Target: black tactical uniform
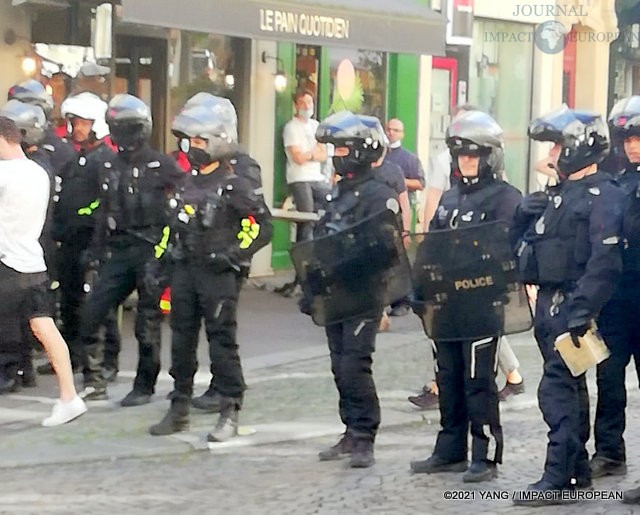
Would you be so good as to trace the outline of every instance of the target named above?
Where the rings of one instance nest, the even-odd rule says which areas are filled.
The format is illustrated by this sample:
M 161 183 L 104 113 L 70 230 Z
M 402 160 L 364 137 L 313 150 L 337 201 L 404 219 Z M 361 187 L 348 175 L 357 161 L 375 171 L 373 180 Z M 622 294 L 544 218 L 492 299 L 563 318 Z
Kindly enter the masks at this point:
M 493 479 L 497 473 L 496 463 L 502 463 L 503 437 L 498 406 L 499 398 L 495 380 L 497 347 L 500 335 L 496 334 L 494 338 L 487 338 L 479 341 L 435 342 L 435 355 L 437 366 L 436 379 L 439 389 L 439 405 L 442 429 L 439 433 L 432 456 L 426 460 L 411 462 L 413 472 L 433 473 L 451 471 L 465 471 L 467 466 L 469 424 L 472 438 L 472 465 L 462 479 L 466 482 L 477 482 Z M 479 156 L 477 176 L 462 176 L 442 197 L 435 215 L 430 225 L 430 230 L 455 229 L 501 220 L 510 222 L 522 196 L 518 190 L 500 179 L 504 168 L 502 130 L 490 116 L 478 111 L 470 111 L 462 114 L 447 130 L 447 143 L 454 161 L 461 156 Z M 494 441 L 495 454 L 488 457 L 490 439 L 484 432 L 487 425 Z
M 597 366 L 598 397 L 594 424 L 595 452 L 590 464 L 593 478 L 609 475 L 624 475 L 626 471 L 626 453 L 624 440 L 626 399 L 625 371 L 632 355 L 640 354 L 640 342 L 638 338 L 640 331 L 640 235 L 633 223 L 637 208 L 637 194 L 640 183 L 640 163 L 631 163 L 624 155 L 624 139 L 640 135 L 640 97 L 634 96 L 620 101 L 612 110 L 609 120 L 613 141 L 618 141 L 617 154 L 622 154 L 626 159 L 617 161 L 624 166 L 612 173 L 628 197 L 623 214 L 623 230 L 624 244 L 622 252 L 623 264 L 623 278 L 610 301 L 604 306 L 598 320 L 599 329 L 611 353 L 609 358 Z
M 327 198 L 326 213 L 314 228 L 314 239 L 339 232 L 389 208 L 399 214 L 397 195 L 382 179 L 382 175 L 374 173 L 371 165 L 381 158 L 387 141 L 382 126 L 376 118 L 342 112 L 325 119 L 318 128 L 315 138 L 322 143 L 329 143 L 340 149 L 348 148 L 348 156 L 332 158 L 335 170 L 341 178 L 333 192 Z M 375 349 L 375 340 L 382 313 L 382 306 L 377 310 L 339 323 L 329 324 L 325 328 L 330 354 L 331 368 L 339 395 L 339 413 L 346 430 L 337 444 L 319 453 L 320 461 L 335 459 L 351 454 L 351 467 L 370 467 L 374 462 L 373 445 L 380 422 L 380 407 L 372 372 L 372 356 Z M 303 298 L 300 305 L 303 312 L 309 312 L 309 299 Z
M 532 122 L 528 133 L 533 139 L 557 143 L 552 152 L 558 152 L 557 169 L 562 183 L 547 197 L 536 194 L 527 197 L 518 208 L 512 230 L 512 240 L 518 256 L 522 282 L 539 285 L 535 317 L 535 334 L 544 362 L 544 371 L 538 391 L 539 405 L 546 423 L 549 427 L 547 453 L 544 473 L 540 481 L 529 485 L 529 490 L 559 492 L 566 489 L 591 485 L 591 477 L 585 444 L 589 435 L 588 394 L 584 374 L 578 377 L 572 375 L 554 345 L 557 336 L 568 331 L 574 339 L 585 333 L 615 289 L 621 270 L 620 244 L 621 218 L 624 193 L 606 173 L 597 172 L 572 181 L 570 176 L 584 171 L 604 158 L 609 148 L 608 129 L 598 115 L 569 109 L 564 107 Z M 550 496 L 543 499 L 515 499 L 516 504 L 552 504 L 561 502 L 561 498 Z
M 63 335 L 70 346 L 73 368 L 81 367 L 81 351 L 77 349 L 77 343 L 80 320 L 80 310 L 86 296 L 85 287 L 89 248 L 93 238 L 97 215 L 100 205 L 100 173 L 105 163 L 113 161 L 115 153 L 101 141 L 94 146 L 80 149 L 75 158 L 64 166 L 60 173 L 60 190 L 57 194 L 58 200 L 54 207 L 53 228 L 54 237 L 60 244 L 57 255 L 59 266 L 58 276 L 60 281 L 61 297 L 60 312 L 63 325 Z M 105 367 L 116 368 L 120 342 L 120 337 L 114 310 L 111 310 L 104 321 L 106 338 L 110 352 L 109 359 L 105 358 Z
M 260 171 L 258 165 L 248 155 L 232 151 L 237 139 L 235 112 L 229 100 L 220 98 L 216 110 L 208 106 L 187 107 L 174 119 L 173 128 L 194 167 L 194 171 L 186 177 L 183 187 L 170 204 L 175 212 L 171 222 L 172 240 L 170 253 L 172 305 L 171 316 L 172 338 L 172 364 L 170 372 L 175 381 L 170 410 L 161 422 L 149 428 L 152 435 L 169 434 L 184 429 L 188 423 L 189 405 L 193 392 L 193 379 L 197 369 L 196 353 L 201 319 L 204 318 L 213 377 L 210 397 L 218 400 L 220 416 L 215 428 L 208 436 L 209 441 L 222 441 L 237 435 L 238 413 L 241 408 L 245 387 L 236 338 L 238 297 L 243 278 L 247 276 L 252 256 L 270 241 L 272 231 L 270 214 L 264 202 L 261 190 L 246 176 Z M 206 148 L 190 147 L 195 138 L 206 140 Z
M 138 293 L 138 304 L 135 333 L 139 343 L 139 362 L 133 389 L 121 402 L 124 407 L 150 402 L 160 368 L 160 320 L 159 301 L 163 285 L 157 284 L 152 288 L 144 279 L 148 264 L 162 257 L 168 238 L 167 216 L 165 210 L 165 199 L 182 179 L 184 174 L 170 157 L 150 149 L 146 141 L 151 131 L 151 117 L 149 108 L 139 99 L 130 95 L 118 95 L 110 101 L 107 117 L 112 139 L 118 146 L 118 153 L 113 160 L 103 162 L 100 204 L 92 254 L 105 249 L 96 286 L 81 312 L 79 337 L 86 353 L 84 365 L 85 399 L 92 400 L 106 398 L 106 385 L 101 373 L 103 347 L 97 337 L 100 321 L 113 309 L 123 302 L 136 289 Z
M 82 350 L 78 348 L 78 342 L 81 306 L 90 290 L 91 283 L 84 280 L 95 272 L 92 268 L 89 248 L 93 239 L 97 216 L 100 205 L 99 197 L 101 190 L 100 174 L 104 163 L 113 160 L 115 153 L 106 145 L 107 127 L 105 121 L 106 104 L 90 92 L 68 97 L 61 106 L 61 111 L 71 125 L 70 132 L 73 132 L 73 119 L 77 117 L 92 121 L 92 128 L 85 141 L 74 142 L 75 156 L 57 171 L 53 213 L 52 236 L 60 244 L 56 254 L 60 289 L 60 315 L 63 325 L 62 332 L 70 347 L 73 368 L 80 369 L 82 360 Z M 114 309 L 104 319 L 106 347 L 110 350 L 104 364 L 109 370 L 116 370 L 120 344 L 120 336 Z M 38 371 L 46 373 L 49 367 L 45 366 Z M 50 152 L 50 156 L 55 156 L 56 152 Z

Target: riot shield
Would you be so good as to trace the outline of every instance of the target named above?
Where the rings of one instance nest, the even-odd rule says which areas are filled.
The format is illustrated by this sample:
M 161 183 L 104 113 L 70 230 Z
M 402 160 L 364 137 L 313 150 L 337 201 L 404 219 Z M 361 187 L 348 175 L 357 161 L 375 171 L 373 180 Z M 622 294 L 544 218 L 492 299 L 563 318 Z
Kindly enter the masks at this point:
M 421 314 L 424 330 L 429 337 L 437 341 L 475 340 L 501 334 L 510 334 L 528 330 L 532 325 L 532 318 L 529 302 L 523 285 L 519 283 L 515 259 L 509 243 L 507 223 L 499 221 L 460 229 L 436 231 L 427 233 L 417 249 L 412 271 L 414 285 L 415 309 Z
M 325 237 L 298 243 L 292 246 L 290 253 L 305 296 L 310 303 L 311 316 L 315 324 L 323 326 L 362 316 L 379 315 L 385 306 L 408 295 L 411 291 L 411 276 L 409 262 L 402 243 L 401 233 L 396 214 L 389 210 L 385 210 L 357 224 Z

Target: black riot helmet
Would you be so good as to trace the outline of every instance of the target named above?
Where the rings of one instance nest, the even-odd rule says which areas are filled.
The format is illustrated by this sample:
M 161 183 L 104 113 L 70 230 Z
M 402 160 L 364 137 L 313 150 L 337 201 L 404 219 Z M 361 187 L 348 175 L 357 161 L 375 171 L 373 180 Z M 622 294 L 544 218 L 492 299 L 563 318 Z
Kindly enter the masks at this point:
M 485 179 L 500 177 L 504 169 L 504 145 L 503 130 L 495 120 L 488 114 L 478 110 L 468 110 L 460 113 L 446 130 L 446 142 L 455 164 L 459 155 L 473 156 L 480 157 L 477 177 L 461 177 L 464 184 L 475 184 Z
M 613 107 L 609 115 L 608 121 L 612 137 L 615 135 L 623 139 L 632 136 L 640 136 L 640 96 L 632 96 L 619 100 Z
M 30 79 L 10 88 L 8 92 L 8 100 L 14 99 L 24 103 L 36 105 L 40 107 L 44 112 L 47 118 L 49 117 L 54 106 L 53 97 L 47 92 L 45 87 L 38 80 Z
M 172 124 L 172 132 L 180 141 L 180 150 L 186 153 L 193 167 L 199 168 L 229 156 L 237 150 L 237 120 L 234 107 L 229 100 L 221 97 L 217 97 L 215 103 L 187 106 L 176 116 Z M 206 148 L 199 148 L 191 147 L 190 138 L 199 138 L 207 141 Z
M 548 141 L 560 145 L 561 149 L 557 164 L 560 178 L 565 179 L 570 175 L 592 164 L 598 164 L 608 155 L 610 146 L 608 126 L 599 114 L 587 111 L 569 109 L 565 103 L 561 107 L 532 121 L 529 126 L 528 133 L 529 137 L 538 141 Z
M 152 127 L 152 118 L 150 109 L 142 100 L 135 96 L 128 94 L 117 94 L 109 103 L 106 115 L 106 121 L 109 126 L 112 141 L 118 146 L 119 151 L 134 151 L 142 147 L 151 135 Z
M 0 115 L 13 120 L 22 133 L 23 137 L 22 140 L 24 149 L 41 143 L 45 136 L 45 132 L 47 127 L 47 121 L 44 111 L 38 105 L 23 103 L 13 98 L 0 109 Z
M 346 147 L 349 151 L 346 156 L 333 156 L 333 162 L 336 173 L 343 176 L 349 173 L 355 174 L 370 170 L 372 164 L 381 158 L 388 143 L 382 124 L 376 117 L 355 114 L 348 111 L 342 111 L 329 116 L 320 123 L 316 132 L 316 139 L 319 143 L 330 144 L 337 148 Z

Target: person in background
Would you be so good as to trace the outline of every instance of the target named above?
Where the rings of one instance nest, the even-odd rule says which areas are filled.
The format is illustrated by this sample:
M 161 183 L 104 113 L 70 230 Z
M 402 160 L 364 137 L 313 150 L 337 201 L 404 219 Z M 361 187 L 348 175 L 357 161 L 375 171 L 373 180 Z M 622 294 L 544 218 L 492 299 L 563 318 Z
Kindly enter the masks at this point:
M 402 147 L 402 141 L 404 137 L 404 123 L 400 120 L 395 118 L 389 120 L 386 125 L 385 131 L 389 141 L 389 145 L 385 160 L 398 166 L 404 175 L 404 180 L 410 203 L 412 210 L 417 204 L 417 192 L 423 190 L 425 186 L 425 178 L 422 165 L 417 155 Z M 410 308 L 408 299 L 403 299 L 392 304 L 390 312 L 390 316 L 404 316 L 410 313 Z M 404 228 L 410 231 L 412 227 Z M 412 211 L 409 216 L 412 217 Z
M 295 114 L 283 129 L 283 143 L 287 159 L 286 172 L 286 178 L 289 189 L 295 203 L 297 212 L 315 212 L 316 203 L 322 202 L 331 185 L 322 171 L 322 164 L 327 158 L 327 150 L 325 145 L 318 143 L 315 137 L 318 121 L 313 119 L 314 111 L 314 99 L 311 93 L 305 90 L 299 89 L 293 95 Z M 313 228 L 313 222 L 297 223 L 296 242 L 311 239 Z M 276 291 L 286 296 L 292 296 L 298 282 L 296 278 L 293 282 L 284 285 Z

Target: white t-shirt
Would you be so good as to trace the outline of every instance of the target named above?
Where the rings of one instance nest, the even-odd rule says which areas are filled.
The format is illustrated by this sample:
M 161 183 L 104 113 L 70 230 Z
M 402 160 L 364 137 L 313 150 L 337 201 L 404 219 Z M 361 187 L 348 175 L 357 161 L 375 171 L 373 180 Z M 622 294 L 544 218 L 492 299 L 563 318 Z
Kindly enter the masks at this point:
M 443 192 L 449 190 L 451 186 L 451 156 L 447 147 L 430 158 L 429 167 L 426 177 L 426 186 L 443 191 Z
M 295 146 L 299 147 L 302 152 L 311 152 L 317 144 L 315 135 L 319 122 L 313 119 L 307 121 L 303 121 L 294 116 L 285 126 L 283 132 L 283 142 L 287 159 L 286 177 L 287 183 L 300 182 L 321 182 L 326 180 L 321 171 L 321 163 L 314 161 L 305 162 L 304 164 L 296 164 L 292 158 L 288 147 Z
M 48 175 L 42 167 L 28 159 L 16 159 L 12 160 L 0 160 L 0 261 L 10 268 L 23 273 L 34 273 L 47 271 L 42 248 L 38 240 L 41 234 L 45 220 L 49 200 L 50 188 Z

